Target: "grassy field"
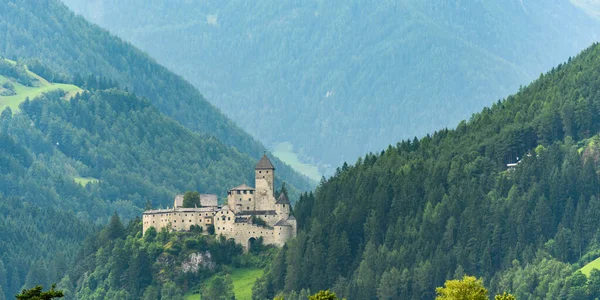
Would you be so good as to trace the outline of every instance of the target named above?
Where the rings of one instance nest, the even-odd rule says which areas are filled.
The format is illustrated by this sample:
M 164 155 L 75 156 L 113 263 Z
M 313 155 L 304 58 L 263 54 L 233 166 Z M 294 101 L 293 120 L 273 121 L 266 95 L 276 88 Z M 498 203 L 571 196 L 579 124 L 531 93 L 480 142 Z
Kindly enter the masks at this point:
M 317 182 L 321 180 L 321 175 L 316 165 L 309 164 L 301 162 L 296 154 L 293 150 L 293 145 L 288 142 L 282 142 L 275 145 L 273 153 L 275 156 L 284 162 L 289 165 L 297 171 Z
M 252 292 L 252 287 L 257 278 L 263 275 L 263 269 L 247 268 L 242 269 L 235 269 L 229 274 L 233 282 L 234 289 L 233 289 L 235 296 L 236 300 L 251 300 Z M 191 294 L 186 296 L 186 300 L 200 300 L 200 294 Z M 209 281 L 212 279 L 208 279 Z
M 593 269 L 597 269 L 600 270 L 600 257 L 587 264 L 579 270 L 588 277 Z
M 84 187 L 89 183 L 94 184 L 98 182 L 98 179 L 90 177 L 85 178 L 83 177 L 73 177 L 74 181 Z
M 77 93 L 83 90 L 74 85 L 66 84 L 57 84 L 48 82 L 43 78 L 29 71 L 27 72 L 32 78 L 36 80 L 32 87 L 22 85 L 11 79 L 0 75 L 0 85 L 8 81 L 10 81 L 14 86 L 16 95 L 8 96 L 0 96 L 0 111 L 3 111 L 6 107 L 10 107 L 13 112 L 17 112 L 19 110 L 18 106 L 27 98 L 33 99 L 43 93 L 58 90 L 62 90 L 68 93 L 65 98 L 67 100 L 74 96 Z

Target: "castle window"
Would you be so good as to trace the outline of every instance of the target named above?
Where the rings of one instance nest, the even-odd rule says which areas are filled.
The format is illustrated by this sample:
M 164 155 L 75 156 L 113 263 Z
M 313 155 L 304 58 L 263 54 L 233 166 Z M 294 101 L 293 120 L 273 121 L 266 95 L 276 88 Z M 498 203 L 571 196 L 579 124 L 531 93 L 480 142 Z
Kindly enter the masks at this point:
M 251 189 L 250 192 L 251 196 L 253 193 L 253 191 Z
M 192 222 L 192 220 L 189 220 L 189 222 Z
M 241 191 L 239 190 L 238 189 L 237 194 L 241 194 Z
M 247 190 L 245 190 L 244 189 L 243 194 L 247 194 Z
M 267 175 L 269 172 L 270 171 L 266 171 Z
M 259 171 L 259 173 L 262 173 L 262 171 Z
M 187 214 L 184 215 L 187 216 Z
M 284 209 L 285 208 L 285 204 L 283 204 Z
M 228 217 L 227 220 L 230 221 L 230 217 Z
M 251 201 L 253 199 L 249 198 L 248 201 Z
M 247 211 L 248 210 L 251 208 L 247 207 Z

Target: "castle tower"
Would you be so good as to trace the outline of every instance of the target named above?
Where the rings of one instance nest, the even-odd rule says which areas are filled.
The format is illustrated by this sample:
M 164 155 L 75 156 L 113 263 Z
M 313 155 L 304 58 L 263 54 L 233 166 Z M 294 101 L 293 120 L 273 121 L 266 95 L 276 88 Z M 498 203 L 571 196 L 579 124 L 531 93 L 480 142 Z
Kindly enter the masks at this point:
M 278 199 L 277 198 L 275 209 L 277 214 L 283 219 L 287 219 L 290 215 L 290 203 L 287 197 L 284 193 L 281 193 Z
M 255 168 L 255 182 L 256 196 L 255 194 L 256 202 L 256 210 L 275 210 L 274 187 L 274 171 L 275 169 L 272 164 L 268 158 L 265 153 L 258 163 Z
M 266 155 L 265 153 L 258 163 L 255 168 L 255 176 L 257 182 L 260 178 L 266 180 L 269 188 L 274 193 L 274 173 L 275 169 L 274 167 Z M 255 185 L 258 186 L 258 183 Z M 274 195 L 273 193 L 270 195 Z

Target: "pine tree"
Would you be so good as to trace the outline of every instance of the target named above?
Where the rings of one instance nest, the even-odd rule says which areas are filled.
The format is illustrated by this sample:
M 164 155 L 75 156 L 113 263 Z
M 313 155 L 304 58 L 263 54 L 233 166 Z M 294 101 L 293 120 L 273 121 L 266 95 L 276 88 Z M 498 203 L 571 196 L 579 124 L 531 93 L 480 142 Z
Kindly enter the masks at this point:
M 119 215 L 115 212 L 114 212 L 113 216 L 112 216 L 108 226 L 106 230 L 107 230 L 107 234 L 109 239 L 113 240 L 123 238 L 125 237 L 125 228 L 123 224 L 120 219 Z
M 39 285 L 35 286 L 35 287 L 28 290 L 24 290 L 16 296 L 17 300 L 49 300 L 55 298 L 61 298 L 64 296 L 63 292 L 55 289 L 57 285 L 52 285 L 51 289 L 45 292 L 42 291 L 43 287 Z

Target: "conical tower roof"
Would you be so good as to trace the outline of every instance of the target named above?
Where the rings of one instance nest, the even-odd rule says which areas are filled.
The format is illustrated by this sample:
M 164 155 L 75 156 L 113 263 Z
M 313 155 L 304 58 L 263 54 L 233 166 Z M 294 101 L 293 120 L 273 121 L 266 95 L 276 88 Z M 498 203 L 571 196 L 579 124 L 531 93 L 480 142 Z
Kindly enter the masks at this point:
M 288 199 L 284 193 L 281 193 L 276 202 L 276 204 L 290 204 L 289 200 Z
M 265 153 L 263 156 L 257 164 L 255 169 L 257 170 L 261 169 L 262 170 L 266 169 L 268 170 L 272 170 L 276 169 L 274 167 L 266 155 Z

